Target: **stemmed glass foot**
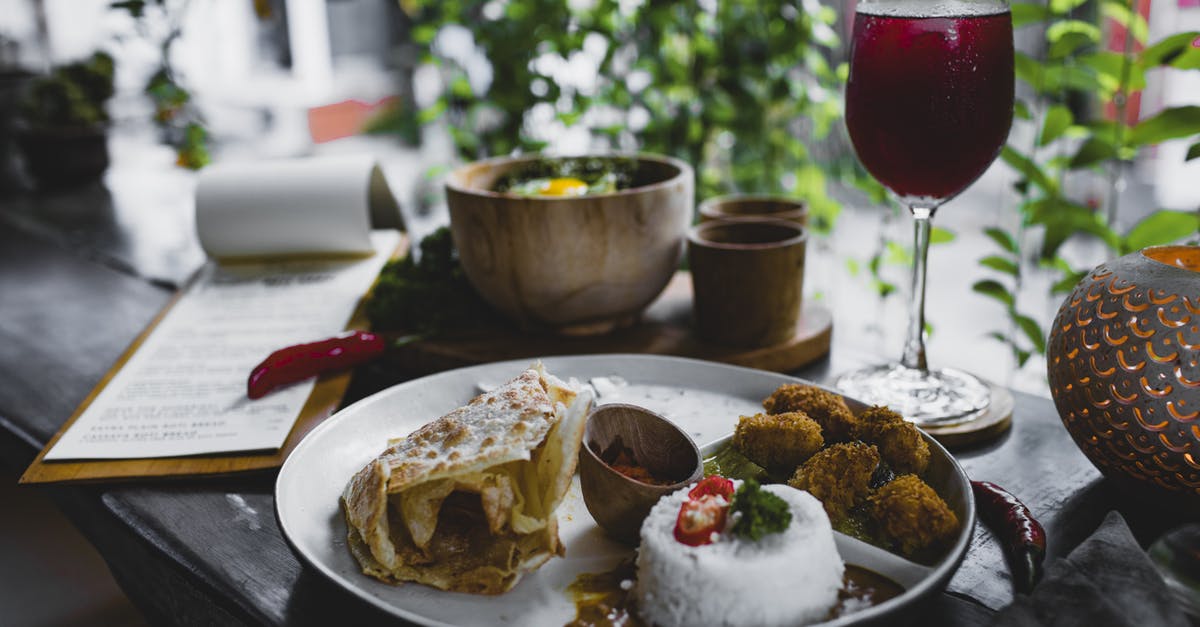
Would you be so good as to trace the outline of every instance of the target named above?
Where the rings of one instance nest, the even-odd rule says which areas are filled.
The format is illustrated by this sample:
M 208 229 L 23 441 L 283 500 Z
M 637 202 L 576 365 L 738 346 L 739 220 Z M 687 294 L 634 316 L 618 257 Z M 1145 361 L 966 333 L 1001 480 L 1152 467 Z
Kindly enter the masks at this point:
M 885 405 L 920 426 L 933 425 L 947 425 L 967 420 L 973 415 L 988 407 L 992 395 L 989 386 L 971 374 L 952 368 L 927 370 L 906 367 L 900 364 L 885 364 L 844 374 L 837 380 L 836 387 L 846 395 L 871 405 Z

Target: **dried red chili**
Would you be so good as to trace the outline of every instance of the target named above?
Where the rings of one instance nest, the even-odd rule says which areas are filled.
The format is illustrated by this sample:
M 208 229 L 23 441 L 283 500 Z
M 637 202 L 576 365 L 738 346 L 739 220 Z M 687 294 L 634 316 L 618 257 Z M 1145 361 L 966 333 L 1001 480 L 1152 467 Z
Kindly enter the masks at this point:
M 976 503 L 976 510 L 984 524 L 1003 540 L 1016 591 L 1029 594 L 1041 577 L 1043 560 L 1046 550 L 1046 535 L 1044 529 L 1024 504 L 1013 495 L 996 484 L 989 482 L 971 481 Z
M 292 346 L 275 351 L 253 369 L 247 381 L 247 394 L 250 399 L 258 399 L 279 387 L 295 383 L 326 372 L 354 367 L 381 355 L 387 349 L 387 343 L 383 337 L 373 333 L 361 331 L 352 331 L 325 340 Z

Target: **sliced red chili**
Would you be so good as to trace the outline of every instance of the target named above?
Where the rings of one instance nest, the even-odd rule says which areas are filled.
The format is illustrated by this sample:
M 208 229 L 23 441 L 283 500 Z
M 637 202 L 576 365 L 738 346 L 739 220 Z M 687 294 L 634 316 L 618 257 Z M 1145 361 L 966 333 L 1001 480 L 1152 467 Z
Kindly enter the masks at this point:
M 697 499 L 703 496 L 710 495 L 719 495 L 725 497 L 727 501 L 731 499 L 735 491 L 733 481 L 727 478 L 716 475 L 710 475 L 703 479 L 689 491 L 688 495 L 689 499 Z
M 292 346 L 275 351 L 253 369 L 247 381 L 247 394 L 250 399 L 258 399 L 278 388 L 330 371 L 346 369 L 372 360 L 385 352 L 388 344 L 383 337 L 373 333 L 362 331 L 352 331 L 325 340 Z
M 713 541 L 715 535 L 724 529 L 729 506 L 728 499 L 719 495 L 706 495 L 696 499 L 688 499 L 682 504 L 676 523 L 674 534 L 677 541 L 690 546 L 699 546 L 709 544 Z

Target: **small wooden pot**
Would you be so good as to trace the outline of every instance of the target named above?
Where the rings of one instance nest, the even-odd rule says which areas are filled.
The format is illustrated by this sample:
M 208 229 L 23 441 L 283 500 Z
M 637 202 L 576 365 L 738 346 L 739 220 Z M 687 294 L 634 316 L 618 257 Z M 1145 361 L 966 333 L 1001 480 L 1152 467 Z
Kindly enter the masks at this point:
M 1081 450 L 1101 472 L 1122 486 L 1200 506 L 1200 246 L 1167 246 L 1150 248 L 1101 264 L 1082 280 L 1060 308 L 1051 330 L 1047 351 L 1050 389 L 1061 419 Z
M 759 220 L 742 222 L 714 221 L 699 224 L 689 232 L 688 251 L 694 293 L 693 312 L 696 334 L 705 340 L 724 345 L 748 348 L 766 347 L 786 342 L 795 335 L 801 307 L 807 233 L 795 223 L 783 220 Z
M 739 194 L 714 197 L 706 200 L 700 204 L 698 211 L 701 221 L 721 220 L 732 221 L 750 221 L 768 219 L 778 219 L 791 221 L 803 227 L 807 225 L 808 212 L 806 204 L 800 200 L 780 196 Z

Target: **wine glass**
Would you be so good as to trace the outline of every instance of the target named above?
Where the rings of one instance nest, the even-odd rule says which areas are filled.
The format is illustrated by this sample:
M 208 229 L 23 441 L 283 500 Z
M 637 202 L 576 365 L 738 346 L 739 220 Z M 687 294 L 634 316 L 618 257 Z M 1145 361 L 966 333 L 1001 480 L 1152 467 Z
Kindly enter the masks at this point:
M 919 425 L 946 424 L 965 420 L 989 406 L 990 388 L 976 377 L 956 369 L 928 369 L 924 344 L 926 264 L 932 218 L 938 207 L 965 189 L 989 167 L 1006 140 L 1012 120 L 1014 89 L 1014 57 L 1011 13 L 1005 0 L 860 0 L 856 8 L 846 96 L 845 119 L 856 153 L 867 170 L 909 208 L 915 220 L 915 243 L 910 318 L 901 361 L 848 373 L 836 382 L 842 391 L 868 403 L 887 405 Z

